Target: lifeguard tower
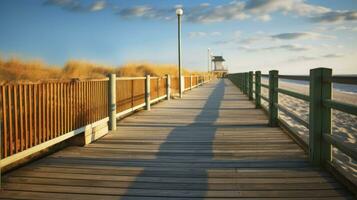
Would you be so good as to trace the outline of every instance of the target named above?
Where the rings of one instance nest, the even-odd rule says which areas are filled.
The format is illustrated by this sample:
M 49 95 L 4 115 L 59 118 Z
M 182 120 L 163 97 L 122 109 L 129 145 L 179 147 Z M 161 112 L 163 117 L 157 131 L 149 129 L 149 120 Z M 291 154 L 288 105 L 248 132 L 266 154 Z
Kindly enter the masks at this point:
M 214 70 L 212 71 L 215 76 L 216 74 L 216 77 L 221 78 L 226 76 L 228 72 L 228 69 L 224 67 L 223 62 L 226 60 L 221 56 L 214 56 L 212 57 L 212 61 L 214 64 Z

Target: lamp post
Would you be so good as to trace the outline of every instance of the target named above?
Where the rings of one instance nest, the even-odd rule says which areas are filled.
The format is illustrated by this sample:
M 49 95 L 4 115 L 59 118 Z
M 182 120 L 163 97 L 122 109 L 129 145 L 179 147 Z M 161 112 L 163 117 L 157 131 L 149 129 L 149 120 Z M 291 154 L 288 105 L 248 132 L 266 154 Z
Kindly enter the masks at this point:
M 181 17 L 183 14 L 183 9 L 181 8 L 177 8 L 176 10 L 176 14 L 178 18 L 178 58 L 179 76 L 179 97 L 182 98 L 182 94 L 183 90 L 182 85 L 182 77 L 181 54 Z
M 208 48 L 208 73 L 210 73 L 211 69 L 210 62 L 211 64 L 211 58 L 210 53 L 211 55 L 210 50 L 210 48 Z

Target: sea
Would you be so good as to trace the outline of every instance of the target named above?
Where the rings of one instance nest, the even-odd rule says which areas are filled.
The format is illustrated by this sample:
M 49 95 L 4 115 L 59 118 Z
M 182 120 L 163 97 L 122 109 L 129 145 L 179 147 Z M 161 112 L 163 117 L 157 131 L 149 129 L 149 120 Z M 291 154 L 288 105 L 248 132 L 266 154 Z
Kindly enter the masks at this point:
M 353 94 L 357 94 L 357 85 L 349 84 L 333 83 L 333 89 L 341 92 Z M 307 86 L 309 85 L 309 81 L 300 80 L 296 80 L 286 79 L 279 78 L 279 81 L 301 85 Z M 357 75 L 353 75 L 351 76 L 357 79 Z M 269 78 L 262 77 L 263 80 L 267 80 Z
M 332 85 L 334 90 L 340 91 L 346 93 L 357 94 L 357 85 L 348 84 L 334 83 Z M 303 85 L 309 85 L 309 83 L 308 81 L 298 80 L 283 79 L 279 79 L 279 81 L 285 82 L 287 83 L 291 83 Z M 357 75 L 355 78 L 357 79 Z

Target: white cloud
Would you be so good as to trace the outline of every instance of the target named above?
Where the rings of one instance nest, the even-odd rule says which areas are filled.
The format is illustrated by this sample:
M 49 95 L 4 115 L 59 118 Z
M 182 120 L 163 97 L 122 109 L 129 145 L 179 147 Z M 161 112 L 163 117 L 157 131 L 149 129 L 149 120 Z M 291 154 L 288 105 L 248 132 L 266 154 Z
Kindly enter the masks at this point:
M 332 53 L 330 54 L 326 54 L 319 56 L 314 57 L 310 56 L 301 56 L 289 59 L 287 60 L 290 62 L 294 62 L 307 61 L 323 59 L 327 59 L 340 58 L 345 56 L 342 54 L 338 54 Z
M 261 21 L 266 22 L 271 20 L 271 16 L 267 14 L 263 15 L 261 15 L 256 18 Z
M 244 20 L 252 17 L 253 15 L 257 19 L 263 21 L 267 21 L 271 20 L 271 14 L 277 12 L 285 14 L 292 14 L 300 16 L 305 16 L 312 17 L 320 15 L 331 11 L 331 9 L 321 6 L 311 4 L 307 3 L 303 0 L 249 0 L 244 2 L 240 1 L 234 1 L 228 4 L 222 5 L 217 6 L 206 10 L 201 10 L 198 12 L 191 13 L 189 17 L 189 21 L 200 23 L 208 23 L 225 21 L 230 20 Z
M 283 45 L 273 46 L 257 48 L 252 48 L 251 46 L 247 45 L 243 45 L 238 48 L 248 51 L 256 52 L 259 51 L 263 51 L 280 50 L 293 51 L 295 52 L 306 51 L 311 49 L 311 47 L 304 46 L 297 44 L 287 44 Z
M 98 11 L 103 10 L 106 6 L 106 1 L 104 0 L 99 0 L 95 2 L 90 6 L 90 10 L 93 11 Z
M 323 13 L 322 14 L 317 16 L 311 17 L 311 19 L 313 22 L 326 23 L 338 23 L 346 21 L 357 21 L 357 11 L 332 11 Z
M 82 4 L 79 0 L 47 0 L 42 4 L 46 5 L 50 5 L 57 6 L 65 10 L 71 11 L 74 12 L 86 12 L 90 11 L 91 12 L 98 11 L 102 10 L 106 8 L 106 1 L 104 0 L 99 0 L 95 1 L 90 5 L 86 5 Z
M 212 37 L 217 36 L 219 36 L 223 33 L 219 32 L 190 32 L 189 34 L 189 38 L 198 38 L 212 36 Z
M 274 39 L 284 40 L 288 40 L 303 39 L 324 39 L 322 38 L 328 39 L 332 39 L 336 38 L 334 36 L 326 35 L 318 33 L 312 32 L 294 32 L 290 33 L 282 33 L 270 36 Z

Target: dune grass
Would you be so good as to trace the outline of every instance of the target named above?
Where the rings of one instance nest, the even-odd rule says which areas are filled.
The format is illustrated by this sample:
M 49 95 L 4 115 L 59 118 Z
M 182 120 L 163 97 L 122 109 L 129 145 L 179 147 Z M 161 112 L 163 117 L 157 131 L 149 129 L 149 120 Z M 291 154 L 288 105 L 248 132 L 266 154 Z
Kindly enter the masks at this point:
M 101 78 L 106 77 L 107 74 L 114 73 L 121 77 L 135 77 L 148 75 L 155 76 L 163 76 L 168 73 L 172 76 L 177 76 L 178 73 L 177 66 L 172 64 L 160 64 L 137 62 L 128 63 L 117 67 L 95 63 L 83 60 L 70 60 L 62 67 L 49 65 L 41 61 L 36 60 L 32 61 L 27 61 L 16 58 L 11 58 L 7 60 L 0 58 L 0 81 L 20 81 L 24 80 L 29 81 L 33 81 L 55 79 L 65 79 L 78 78 L 82 79 Z M 194 72 L 184 69 L 183 72 L 184 75 L 195 74 L 205 74 L 200 72 Z

